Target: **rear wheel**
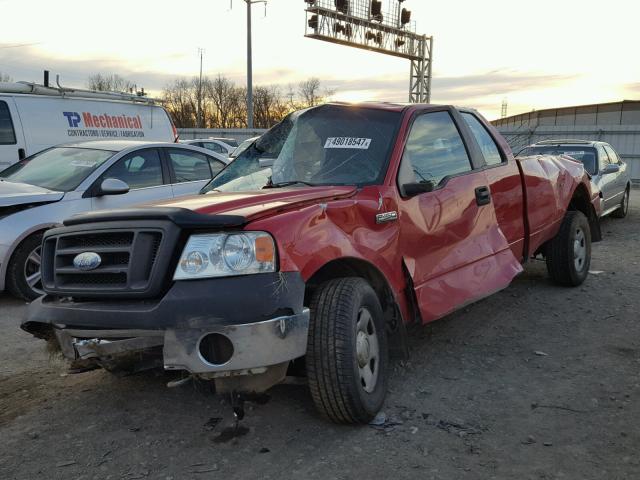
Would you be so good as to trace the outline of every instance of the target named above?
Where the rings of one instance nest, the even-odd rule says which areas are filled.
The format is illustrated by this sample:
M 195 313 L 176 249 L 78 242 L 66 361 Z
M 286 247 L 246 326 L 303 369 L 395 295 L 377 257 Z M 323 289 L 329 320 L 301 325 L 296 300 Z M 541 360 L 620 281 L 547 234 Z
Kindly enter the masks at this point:
M 382 407 L 386 393 L 388 363 L 387 340 L 381 305 L 376 294 L 364 279 L 352 277 L 331 280 L 321 285 L 313 296 L 311 304 L 311 320 L 306 361 L 309 386 L 316 407 L 328 418 L 337 423 L 365 423 L 371 420 Z
M 556 236 L 548 242 L 546 250 L 546 263 L 549 274 L 553 281 L 561 285 L 570 286 L 577 286 L 583 283 L 588 274 L 591 256 L 591 238 L 588 220 L 582 212 L 576 211 L 568 211 Z
M 623 218 L 627 216 L 629 205 L 630 193 L 630 189 L 628 186 L 624 194 L 619 208 L 612 212 L 611 216 L 617 218 Z
M 14 252 L 9 263 L 7 273 L 7 285 L 8 289 L 12 294 L 25 300 L 30 301 L 44 294 L 42 289 L 41 272 L 41 248 L 43 233 L 37 233 L 26 238 L 18 247 Z

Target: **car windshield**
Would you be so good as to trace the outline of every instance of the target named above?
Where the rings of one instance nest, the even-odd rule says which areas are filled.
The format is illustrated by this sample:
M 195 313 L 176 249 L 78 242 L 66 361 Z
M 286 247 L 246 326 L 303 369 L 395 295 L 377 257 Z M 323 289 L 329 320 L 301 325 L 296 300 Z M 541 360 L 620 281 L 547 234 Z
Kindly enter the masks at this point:
M 367 185 L 382 181 L 385 174 L 389 155 L 401 113 L 368 108 L 334 105 L 324 105 L 292 113 L 245 150 L 203 189 L 202 194 L 214 191 L 240 191 L 287 186 L 322 185 Z
M 597 170 L 597 157 L 595 147 L 576 145 L 550 145 L 548 146 L 534 146 L 528 147 L 521 151 L 517 156 L 548 155 L 567 155 L 583 163 L 585 169 L 589 174 L 594 175 Z
M 67 192 L 73 190 L 103 163 L 113 155 L 113 151 L 98 150 L 94 149 L 70 147 L 57 147 L 46 150 L 21 161 L 11 166 L 0 173 L 0 177 L 4 178 L 9 181 L 30 184 L 51 190 Z

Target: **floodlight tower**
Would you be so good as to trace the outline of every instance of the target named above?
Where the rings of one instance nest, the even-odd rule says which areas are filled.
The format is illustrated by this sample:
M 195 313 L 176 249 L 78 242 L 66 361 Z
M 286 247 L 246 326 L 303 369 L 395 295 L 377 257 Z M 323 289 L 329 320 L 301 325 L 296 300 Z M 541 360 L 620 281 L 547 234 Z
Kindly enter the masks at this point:
M 409 99 L 412 103 L 430 103 L 431 95 L 433 37 L 416 34 L 415 22 L 411 22 L 411 11 L 403 7 L 404 0 L 304 0 L 306 5 L 306 17 L 305 36 L 311 38 L 367 50 L 411 60 Z

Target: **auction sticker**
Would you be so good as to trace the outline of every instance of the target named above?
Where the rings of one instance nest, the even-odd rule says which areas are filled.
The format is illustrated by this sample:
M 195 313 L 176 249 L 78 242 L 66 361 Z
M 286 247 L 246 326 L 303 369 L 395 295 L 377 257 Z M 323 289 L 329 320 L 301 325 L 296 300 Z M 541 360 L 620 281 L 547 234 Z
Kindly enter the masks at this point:
M 368 138 L 344 137 L 328 137 L 323 148 L 328 149 L 332 149 L 336 148 L 343 149 L 369 149 L 372 139 Z

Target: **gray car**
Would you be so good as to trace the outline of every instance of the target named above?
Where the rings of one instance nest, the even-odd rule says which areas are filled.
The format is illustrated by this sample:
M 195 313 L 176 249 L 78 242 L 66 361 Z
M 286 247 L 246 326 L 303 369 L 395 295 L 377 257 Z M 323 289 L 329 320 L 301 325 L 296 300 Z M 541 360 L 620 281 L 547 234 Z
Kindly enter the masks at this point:
M 40 255 L 42 236 L 47 229 L 61 225 L 63 220 L 75 214 L 94 210 L 109 209 L 196 193 L 230 161 L 226 157 L 202 148 L 182 144 L 133 141 L 94 141 L 57 146 L 43 151 L 13 165 L 0 173 L 0 291 L 7 289 L 15 295 L 27 300 L 35 298 L 41 294 Z
M 592 182 L 597 186 L 601 193 L 602 209 L 602 216 L 611 214 L 612 217 L 623 218 L 627 215 L 630 195 L 631 182 L 630 169 L 609 144 L 601 141 L 571 140 L 545 140 L 529 146 L 520 151 L 518 156 L 526 156 L 546 154 L 557 155 L 564 154 L 581 161 L 592 178 Z

